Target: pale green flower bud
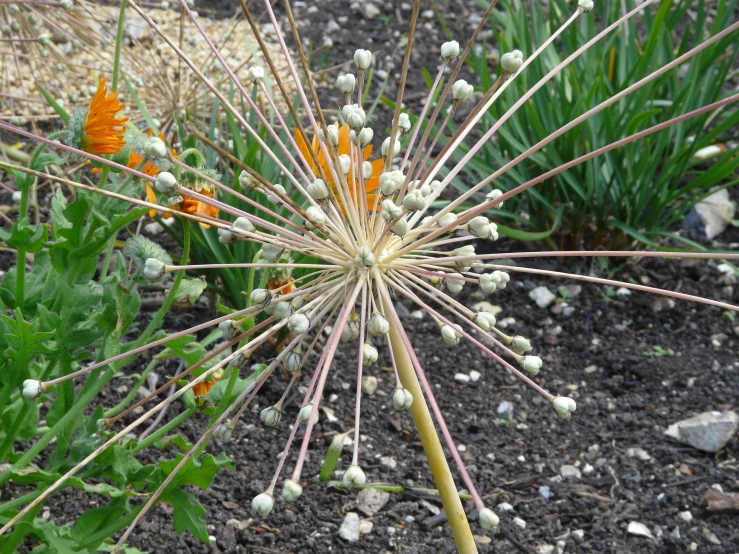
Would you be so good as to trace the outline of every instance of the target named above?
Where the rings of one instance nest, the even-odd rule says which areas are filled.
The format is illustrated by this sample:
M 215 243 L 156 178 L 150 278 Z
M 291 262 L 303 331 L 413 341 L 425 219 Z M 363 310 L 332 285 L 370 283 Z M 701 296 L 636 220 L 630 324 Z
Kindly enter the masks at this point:
M 367 328 L 370 334 L 378 335 L 383 334 L 387 334 L 390 329 L 390 325 L 388 321 L 382 314 L 378 313 L 374 313 L 370 318 L 367 325 Z
M 172 173 L 163 171 L 157 175 L 155 185 L 155 189 L 161 193 L 168 193 L 173 191 L 179 186 L 176 179 Z
M 474 88 L 471 84 L 470 86 L 465 80 L 461 79 L 455 82 L 452 87 L 453 100 L 453 104 L 457 106 L 466 101 L 474 92 Z
M 532 376 L 536 376 L 539 372 L 542 366 L 542 361 L 540 357 L 536 356 L 523 356 L 519 362 L 523 369 Z
M 307 185 L 306 190 L 308 193 L 314 200 L 319 201 L 327 199 L 329 196 L 329 190 L 325 182 L 321 179 L 316 179 L 314 182 Z
M 398 128 L 402 134 L 408 133 L 411 129 L 411 122 L 408 114 L 404 112 L 399 115 L 398 124 Z
M 511 342 L 511 348 L 515 353 L 520 355 L 530 351 L 532 347 L 529 340 L 524 337 L 519 335 L 514 337 Z
M 589 12 L 593 10 L 594 8 L 594 4 L 593 0 L 578 0 L 578 4 L 579 8 L 581 8 L 583 12 Z
M 145 263 L 142 273 L 147 280 L 154 281 L 162 278 L 165 272 L 165 264 L 161 261 L 157 259 L 153 258 L 148 258 Z
M 454 327 L 448 324 L 443 324 L 440 329 L 442 338 L 445 344 L 449 346 L 454 346 L 459 344 L 462 334 L 457 330 L 460 327 L 456 325 Z
M 462 275 L 458 273 L 454 273 L 453 276 L 458 278 L 452 278 L 450 277 L 444 278 L 444 285 L 448 291 L 452 294 L 456 294 L 460 292 L 464 288 L 465 281 L 461 279 Z
M 392 149 L 392 153 L 390 153 L 390 148 L 391 146 L 390 141 L 390 137 L 387 137 L 383 142 L 381 146 L 381 152 L 383 157 L 394 156 L 398 155 L 400 153 L 401 147 L 400 141 L 396 139 Z
M 408 229 L 408 221 L 404 218 L 399 220 L 389 228 L 396 235 L 402 237 L 407 233 Z
M 360 146 L 363 148 L 370 144 L 373 138 L 374 132 L 371 128 L 365 127 L 359 132 Z
M 213 433 L 213 437 L 217 443 L 222 444 L 229 442 L 232 436 L 233 429 L 230 425 L 225 423 L 220 423 L 216 428 Z
M 345 486 L 350 487 L 360 487 L 366 483 L 366 475 L 360 467 L 356 465 L 351 465 L 346 471 L 343 476 L 343 482 Z
M 23 381 L 22 391 L 23 397 L 29 399 L 33 399 L 37 398 L 42 394 L 44 390 L 41 381 L 33 379 L 27 379 Z
M 270 243 L 264 243 L 262 247 L 262 252 L 261 257 L 271 262 L 277 262 L 280 258 L 284 252 L 284 247 Z
M 460 50 L 460 44 L 456 41 L 450 41 L 442 44 L 440 51 L 442 59 L 448 63 L 459 56 Z
M 296 313 L 291 316 L 288 321 L 288 327 L 290 331 L 298 335 L 306 333 L 310 327 L 310 322 L 309 318 L 305 315 L 301 313 Z
M 408 193 L 404 198 L 402 203 L 405 208 L 410 211 L 415 211 L 423 209 L 425 205 L 425 200 L 420 190 L 413 190 Z
M 284 196 L 286 193 L 285 187 L 280 184 L 274 184 L 273 186 L 274 192 L 270 190 L 267 191 L 267 199 L 271 204 L 276 205 L 280 203 L 281 199 L 279 195 L 280 194 Z
M 355 84 L 356 80 L 354 74 L 345 74 L 337 77 L 336 81 L 336 85 L 339 90 L 343 93 L 345 97 L 350 97 L 353 92 L 355 88 Z
M 311 206 L 306 209 L 306 214 L 310 219 L 306 219 L 305 225 L 309 229 L 313 229 L 317 225 L 324 225 L 327 220 L 325 213 L 317 206 Z M 313 219 L 313 222 L 309 221 Z
M 272 295 L 269 290 L 265 289 L 254 289 L 250 295 L 250 298 L 252 305 L 262 306 L 270 303 L 272 299 Z
M 288 502 L 292 502 L 296 500 L 301 496 L 303 490 L 301 485 L 296 482 L 292 480 L 288 480 L 283 483 L 282 499 Z
M 477 216 L 469 221 L 468 225 L 468 229 L 471 234 L 476 237 L 484 239 L 488 238 L 490 230 L 490 223 L 487 217 L 481 216 Z
M 354 54 L 354 61 L 359 71 L 363 71 L 369 68 L 371 64 L 372 60 L 372 53 L 368 50 L 361 49 L 357 49 Z
M 274 501 L 271 494 L 266 492 L 256 496 L 252 501 L 252 510 L 254 514 L 260 517 L 264 517 L 268 515 L 271 511 L 274 505 Z
M 310 418 L 312 412 L 313 406 L 313 402 L 310 402 L 300 409 L 298 416 L 299 423 L 303 424 L 307 424 Z M 319 419 L 318 411 L 317 410 L 313 421 L 313 425 L 316 425 Z
M 366 112 L 357 104 L 348 104 L 342 107 L 342 116 L 351 129 L 355 131 L 361 130 L 364 126 L 366 119 Z
M 558 396 L 552 402 L 552 404 L 559 417 L 563 419 L 567 419 L 571 417 L 572 412 L 576 411 L 576 404 L 574 400 L 568 397 L 564 397 Z
M 285 357 L 283 361 L 283 364 L 286 370 L 291 374 L 297 374 L 301 370 L 302 364 L 302 358 L 300 354 L 295 352 L 290 351 Z
M 378 358 L 378 350 L 373 344 L 369 343 L 365 343 L 363 346 L 363 360 L 364 364 L 371 364 L 376 362 Z
M 479 511 L 479 520 L 482 528 L 486 530 L 492 528 L 499 526 L 499 518 L 490 508 L 484 508 Z
M 496 319 L 494 315 L 488 312 L 480 311 L 473 314 L 473 320 L 479 327 L 485 331 L 490 331 L 494 327 L 496 323 Z
M 271 406 L 264 409 L 260 414 L 260 419 L 266 426 L 270 427 L 274 427 L 278 425 L 281 419 L 282 413 L 280 409 L 276 406 Z
M 345 343 L 357 339 L 360 333 L 359 326 L 356 321 L 348 321 L 345 325 L 342 331 L 341 336 L 341 341 Z
M 357 266 L 371 267 L 376 264 L 376 257 L 369 246 L 364 245 L 359 248 L 355 257 L 354 261 Z
M 413 397 L 409 391 L 403 387 L 399 387 L 394 391 L 393 396 L 393 404 L 395 408 L 400 411 L 406 410 L 410 408 L 413 402 Z
M 163 140 L 155 136 L 148 139 L 144 145 L 144 152 L 149 156 L 155 158 L 162 158 L 166 157 L 167 150 L 166 146 Z
M 248 69 L 248 76 L 249 80 L 256 84 L 264 79 L 265 73 L 263 67 L 259 66 L 253 66 Z
M 504 72 L 511 74 L 516 73 L 521 67 L 523 63 L 523 53 L 519 50 L 513 50 L 513 51 L 502 55 L 500 60 L 501 66 Z

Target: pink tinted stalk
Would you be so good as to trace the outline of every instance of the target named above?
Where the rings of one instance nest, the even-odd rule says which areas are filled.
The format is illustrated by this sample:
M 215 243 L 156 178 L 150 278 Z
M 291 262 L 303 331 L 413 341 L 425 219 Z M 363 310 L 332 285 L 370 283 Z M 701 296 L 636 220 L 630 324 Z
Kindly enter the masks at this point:
M 362 279 L 357 281 L 352 292 L 348 295 L 347 302 L 342 311 L 337 319 L 336 324 L 329 339 L 329 343 L 326 349 L 327 353 L 323 365 L 320 369 L 320 375 L 317 384 L 315 398 L 309 420 L 306 426 L 305 435 L 302 442 L 295 469 L 292 477 L 295 481 L 299 480 L 307 451 L 314 420 L 317 413 L 320 401 L 327 377 L 329 369 L 337 348 L 342 331 L 354 307 L 355 302 L 365 279 Z M 318 367 L 316 372 L 319 372 Z

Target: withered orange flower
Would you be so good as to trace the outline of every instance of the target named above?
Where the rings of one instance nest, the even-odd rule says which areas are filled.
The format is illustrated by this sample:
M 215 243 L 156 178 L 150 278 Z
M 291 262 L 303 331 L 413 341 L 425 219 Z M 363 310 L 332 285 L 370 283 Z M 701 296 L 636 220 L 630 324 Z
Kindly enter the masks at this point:
M 80 138 L 80 148 L 88 153 L 97 154 L 118 154 L 125 145 L 124 135 L 126 131 L 125 124 L 129 119 L 125 117 L 118 118 L 114 117 L 122 110 L 123 106 L 118 99 L 118 92 L 109 93 L 104 78 L 100 78 L 97 90 L 89 106 Z
M 285 287 L 278 291 L 280 295 L 286 295 L 292 293 L 297 289 L 293 283 L 294 280 L 292 276 L 288 276 L 283 280 L 269 281 L 267 284 L 267 289 L 272 291 Z
M 185 213 L 205 215 L 211 217 L 215 217 L 219 214 L 219 209 L 198 200 L 188 197 L 184 197 L 181 201 L 167 206 L 171 209 Z M 216 194 L 216 187 L 207 182 L 198 181 L 197 185 L 194 187 L 194 191 L 209 198 L 214 198 Z M 151 203 L 156 203 L 156 196 L 152 187 L 147 182 L 146 187 L 147 200 Z M 151 209 L 148 215 L 152 218 L 156 217 L 157 213 L 157 209 Z M 163 213 L 162 216 L 165 220 L 171 217 L 171 213 Z M 205 229 L 210 228 L 210 225 L 201 222 L 200 226 Z
M 195 397 L 205 397 L 216 383 L 219 381 L 223 373 L 222 369 L 217 371 L 212 374 L 212 380 L 206 381 L 202 381 L 194 385 L 192 388 Z
M 336 195 L 336 185 L 332 180 L 328 162 L 324 156 L 320 147 L 318 137 L 314 136 L 309 147 L 303 139 L 302 135 L 296 129 L 295 136 L 296 142 L 302 154 L 315 174 L 320 175 L 311 155 L 311 150 L 315 153 L 319 164 L 327 178 L 327 183 Z M 367 194 L 367 205 L 371 211 L 377 195 L 372 193 L 379 188 L 379 177 L 384 164 L 384 159 L 377 159 L 371 162 L 372 168 L 372 176 L 365 181 L 365 190 Z M 339 129 L 339 140 L 337 150 L 338 155 L 350 155 L 351 148 L 350 129 L 348 124 L 344 124 Z M 372 145 L 367 145 L 363 151 L 363 160 L 367 162 L 372 152 Z M 353 172 L 351 168 L 347 178 L 349 183 L 353 183 Z M 349 186 L 350 193 L 354 199 L 355 193 L 355 187 Z

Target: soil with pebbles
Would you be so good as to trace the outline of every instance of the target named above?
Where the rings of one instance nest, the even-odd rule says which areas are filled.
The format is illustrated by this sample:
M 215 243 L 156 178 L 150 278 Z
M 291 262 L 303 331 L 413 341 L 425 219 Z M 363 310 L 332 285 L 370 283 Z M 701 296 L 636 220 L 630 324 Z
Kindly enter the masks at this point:
M 719 486 L 726 491 L 738 491 L 737 438 L 718 454 L 707 454 L 672 441 L 662 434 L 668 424 L 704 411 L 737 408 L 739 324 L 723 317 L 721 309 L 679 301 L 673 304 L 639 292 L 623 296 L 601 286 L 583 284 L 580 293 L 566 301 L 573 310 L 539 309 L 527 294 L 541 284 L 556 292 L 563 281 L 514 273 L 509 287 L 486 299 L 503 309 L 497 319 L 508 322 L 506 331 L 530 337 L 545 365 L 536 381 L 549 390 L 573 396 L 579 407 L 572 420 L 558 420 L 550 406 L 478 351 L 464 343 L 455 348 L 444 347 L 430 318 L 416 318 L 413 307 L 402 302 L 406 329 L 433 386 L 443 414 L 474 480 L 489 507 L 509 503 L 510 511 L 498 510 L 502 523 L 496 532 L 486 533 L 472 520 L 480 552 L 544 552 L 559 542 L 566 552 L 640 553 L 739 552 L 736 516 L 706 513 L 702 507 L 703 494 Z M 395 493 L 371 520 L 372 530 L 351 544 L 339 538 L 338 530 L 347 512 L 357 511 L 356 493 L 322 486 L 316 478 L 324 454 L 333 436 L 353 427 L 355 360 L 346 346 L 339 353 L 326 385 L 326 404 L 339 419 L 331 424 L 322 413 L 303 474 L 304 495 L 293 505 L 277 499 L 273 513 L 267 519 L 252 519 L 249 503 L 269 483 L 297 409 L 293 399 L 280 426 L 270 430 L 259 424 L 258 412 L 278 399 L 286 382 L 281 374 L 273 377 L 238 426 L 232 441 L 223 448 L 211 444 L 210 453 L 227 452 L 236 469 L 219 473 L 208 491 L 193 490 L 203 505 L 215 546 L 207 547 L 188 534 L 179 537 L 173 529 L 171 507 L 158 504 L 132 534 L 129 543 L 148 552 L 299 553 L 307 552 L 402 553 L 456 552 L 435 498 L 414 493 Z M 389 74 L 388 91 L 395 91 L 400 41 L 410 14 L 401 3 L 376 3 L 380 13 L 370 20 L 340 1 L 295 3 L 295 14 L 305 35 L 319 47 L 327 34 L 333 42 L 330 54 L 325 46 L 313 56 L 326 67 L 350 59 L 354 48 L 371 48 Z M 363 398 L 360 458 L 370 480 L 405 486 L 434 487 L 411 417 L 394 411 L 389 400 L 394 385 L 382 347 L 379 363 L 366 371 L 380 380 L 376 394 Z M 722 277 L 715 262 L 628 260 L 615 278 L 737 303 L 736 284 Z M 75 489 L 65 491 L 49 502 L 50 516 L 58 523 L 71 522 L 95 500 Z M 445 21 L 461 44 L 473 29 L 476 11 L 464 2 L 449 3 Z M 549 260 L 525 264 L 562 271 L 602 273 L 599 267 L 578 259 Z M 165 324 L 168 329 L 186 328 L 209 318 L 207 310 L 172 311 Z M 423 44 L 439 44 L 446 39 L 427 13 L 418 35 Z M 320 93 L 330 106 L 338 100 L 332 84 L 338 69 L 327 70 Z M 195 417 L 180 429 L 192 441 L 204 431 L 205 417 Z M 408 103 L 420 102 L 427 85 L 418 77 L 408 82 Z M 412 64 L 433 70 L 439 65 L 436 51 L 421 52 Z M 653 539 L 627 534 L 630 521 L 642 522 L 652 532 Z M 198 6 L 231 13 L 234 5 L 228 0 L 206 0 Z M 459 384 L 453 375 L 475 371 L 482 375 L 475 383 Z M 720 237 L 724 247 L 739 243 L 739 230 L 733 228 Z M 581 477 L 562 479 L 559 472 L 563 465 L 577 465 Z M 123 393 L 111 388 L 100 397 L 105 406 L 114 404 Z M 483 299 L 469 286 L 459 295 L 468 305 Z M 509 420 L 497 412 L 503 401 L 513 405 Z M 493 248 L 505 251 L 519 246 L 501 239 Z M 390 126 L 390 118 L 378 114 L 377 130 Z M 649 356 L 657 346 L 675 353 L 661 357 Z M 154 462 L 159 451 L 143 452 L 142 462 Z M 394 54 L 397 68 L 388 70 L 386 57 Z M 351 453 L 344 453 L 338 469 L 346 469 Z M 167 418 L 174 417 L 183 406 L 174 405 Z M 285 474 L 291 473 L 294 454 L 286 464 Z M 175 370 L 167 365 L 157 370 L 163 375 Z M 677 515 L 689 510 L 691 522 Z M 472 503 L 465 505 L 474 520 Z

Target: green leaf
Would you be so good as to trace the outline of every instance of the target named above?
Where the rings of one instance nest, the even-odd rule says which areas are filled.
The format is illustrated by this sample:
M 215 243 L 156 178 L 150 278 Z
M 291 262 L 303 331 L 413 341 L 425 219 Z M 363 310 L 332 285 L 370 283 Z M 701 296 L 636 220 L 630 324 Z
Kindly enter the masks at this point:
M 252 386 L 256 380 L 268 367 L 264 364 L 258 364 L 252 374 L 245 379 L 238 379 L 234 386 L 230 397 L 224 401 L 229 403 L 232 402 L 248 388 Z M 219 406 L 224 400 L 224 395 L 228 385 L 227 380 L 221 379 L 209 390 L 207 397 L 214 405 Z
M 193 495 L 187 492 L 177 489 L 169 492 L 163 500 L 171 503 L 173 508 L 173 522 L 176 532 L 181 535 L 186 531 L 190 531 L 193 535 L 204 543 L 209 543 L 209 536 L 205 522 L 202 518 L 206 511 Z
M 183 279 L 179 287 L 175 296 L 175 301 L 179 304 L 192 305 L 198 300 L 207 287 L 207 282 L 203 279 Z
M 9 247 L 16 249 L 24 248 L 26 252 L 33 253 L 39 252 L 43 248 L 48 236 L 47 228 L 43 225 L 29 225 L 28 219 L 24 217 L 14 224 L 10 233 L 0 229 L 0 240 L 4 241 Z
M 320 470 L 319 477 L 320 481 L 324 482 L 329 480 L 334 472 L 343 450 L 343 446 L 344 440 L 347 434 L 338 434 L 334 436 L 325 456 Z

